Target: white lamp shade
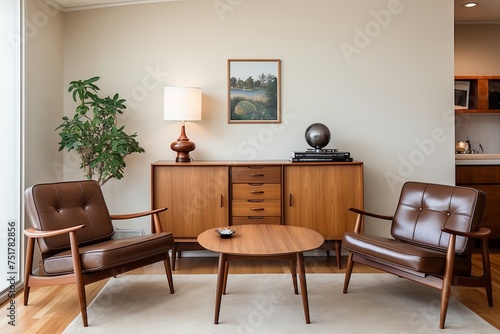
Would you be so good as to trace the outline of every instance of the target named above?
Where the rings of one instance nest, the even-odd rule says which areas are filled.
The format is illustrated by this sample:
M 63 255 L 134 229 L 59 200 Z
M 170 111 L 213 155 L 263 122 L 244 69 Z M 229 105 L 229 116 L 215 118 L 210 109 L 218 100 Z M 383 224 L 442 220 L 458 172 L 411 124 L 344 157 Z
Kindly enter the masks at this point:
M 201 88 L 183 87 L 164 87 L 164 120 L 190 121 L 201 120 L 202 91 Z

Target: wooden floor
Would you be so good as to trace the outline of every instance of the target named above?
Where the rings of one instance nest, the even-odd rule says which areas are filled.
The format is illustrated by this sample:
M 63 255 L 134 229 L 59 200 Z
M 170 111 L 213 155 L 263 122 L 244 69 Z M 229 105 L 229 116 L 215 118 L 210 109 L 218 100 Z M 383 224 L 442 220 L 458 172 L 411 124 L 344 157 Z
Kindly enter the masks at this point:
M 28 306 L 22 306 L 22 292 L 15 299 L 16 310 L 15 314 L 16 320 L 15 328 L 9 325 L 6 315 L 7 303 L 1 304 L 0 319 L 0 333 L 61 333 L 76 316 L 80 317 L 77 295 L 73 284 L 55 287 L 32 288 Z M 500 252 L 495 251 L 491 256 L 491 264 L 493 279 L 493 287 L 494 307 L 488 307 L 484 289 L 453 287 L 452 296 L 475 312 L 484 319 L 500 330 L 500 268 Z M 230 268 L 230 273 L 250 274 L 269 273 L 288 273 L 288 263 L 284 261 L 242 261 L 233 261 Z M 174 287 L 175 285 L 175 275 L 192 274 L 217 274 L 217 258 L 205 257 L 196 258 L 190 257 L 177 259 L 177 269 L 174 273 Z M 319 273 L 344 273 L 346 258 L 342 257 L 342 269 L 336 269 L 335 257 L 315 257 L 305 257 L 306 273 L 310 274 Z M 163 267 L 160 263 L 127 273 L 136 275 L 145 274 L 164 274 Z M 86 287 L 88 305 L 107 281 L 97 282 Z M 360 273 L 377 273 L 378 271 L 362 265 L 356 264 L 353 272 Z M 474 255 L 474 273 L 480 273 L 480 255 Z M 89 319 L 90 324 L 93 319 Z

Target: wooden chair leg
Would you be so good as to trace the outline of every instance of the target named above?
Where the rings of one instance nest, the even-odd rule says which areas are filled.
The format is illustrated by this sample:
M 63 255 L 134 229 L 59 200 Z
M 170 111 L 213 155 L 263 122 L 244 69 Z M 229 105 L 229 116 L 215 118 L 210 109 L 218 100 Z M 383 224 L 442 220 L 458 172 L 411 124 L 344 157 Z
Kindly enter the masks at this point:
M 489 252 L 488 239 L 484 238 L 486 239 L 481 239 L 482 256 L 483 272 L 486 281 L 486 285 L 485 285 L 488 304 L 490 307 L 493 306 L 492 285 L 491 278 L 490 260 L 489 256 Z
M 26 306 L 28 303 L 30 288 L 27 281 L 25 281 L 24 286 L 24 303 L 22 303 Z
M 74 231 L 69 233 L 69 237 L 70 241 L 73 266 L 76 284 L 79 300 L 82 318 L 84 327 L 88 327 L 86 298 L 85 285 L 83 278 L 82 266 L 75 232 Z
M 443 281 L 443 287 L 441 299 L 440 318 L 440 322 L 439 327 L 440 329 L 444 329 L 445 322 L 446 318 L 447 310 L 449 302 L 449 298 L 451 290 L 451 279 L 447 282 L 446 277 Z
M 446 258 L 446 265 L 442 285 L 441 307 L 440 312 L 440 321 L 439 328 L 444 330 L 444 328 L 451 289 L 451 285 L 453 273 L 454 263 L 455 250 L 456 236 L 451 234 L 450 236 Z
M 25 269 L 24 290 L 24 305 L 26 306 L 28 303 L 30 288 L 29 284 L 30 282 L 30 276 L 32 271 L 33 259 L 34 245 L 35 239 L 31 238 L 27 238 L 27 245 Z
M 171 294 L 174 294 L 174 287 L 173 283 L 172 270 L 168 254 L 167 255 L 164 261 L 164 265 L 168 282 Z
M 81 314 L 83 322 L 84 327 L 88 327 L 87 308 L 85 287 L 83 283 L 83 277 L 80 281 L 77 277 L 77 287 L 78 295 L 80 306 Z
M 491 276 L 489 276 L 489 280 L 486 284 L 486 292 L 488 303 L 488 304 L 491 308 L 493 305 L 492 287 Z
M 351 253 L 350 252 L 348 256 L 347 263 L 345 277 L 343 291 L 344 294 L 347 293 L 348 287 L 350 280 L 351 275 L 353 267 L 353 254 Z

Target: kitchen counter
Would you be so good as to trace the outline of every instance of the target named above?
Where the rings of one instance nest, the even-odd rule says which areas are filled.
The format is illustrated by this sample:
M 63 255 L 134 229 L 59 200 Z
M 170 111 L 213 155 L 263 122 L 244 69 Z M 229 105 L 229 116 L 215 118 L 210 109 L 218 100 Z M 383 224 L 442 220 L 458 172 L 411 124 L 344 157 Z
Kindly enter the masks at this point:
M 500 154 L 455 154 L 455 161 L 456 165 L 500 165 Z

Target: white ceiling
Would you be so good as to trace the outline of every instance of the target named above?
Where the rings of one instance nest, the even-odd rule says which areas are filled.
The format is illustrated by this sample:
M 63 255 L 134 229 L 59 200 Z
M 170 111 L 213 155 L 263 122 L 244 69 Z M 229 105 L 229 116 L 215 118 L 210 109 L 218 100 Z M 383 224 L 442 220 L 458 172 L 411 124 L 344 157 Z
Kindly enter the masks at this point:
M 45 0 L 46 2 L 51 3 L 56 7 L 65 12 L 89 9 L 102 8 L 108 7 L 130 5 L 150 3 L 180 1 L 184 0 Z
M 500 0 L 455 0 L 455 21 L 498 21 L 494 23 L 500 23 Z M 478 4 L 477 6 L 470 8 L 466 8 L 461 5 L 467 2 L 474 2 Z
M 500 0 L 470 0 L 479 4 L 475 7 L 471 8 L 466 8 L 461 5 L 464 3 L 469 1 L 467 0 L 455 0 L 455 21 L 498 21 L 494 23 L 500 22 Z M 61 11 L 71 11 L 95 8 L 129 5 L 138 4 L 159 2 L 186 1 L 184 0 L 46 0 L 47 2 L 55 4 Z

